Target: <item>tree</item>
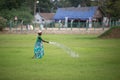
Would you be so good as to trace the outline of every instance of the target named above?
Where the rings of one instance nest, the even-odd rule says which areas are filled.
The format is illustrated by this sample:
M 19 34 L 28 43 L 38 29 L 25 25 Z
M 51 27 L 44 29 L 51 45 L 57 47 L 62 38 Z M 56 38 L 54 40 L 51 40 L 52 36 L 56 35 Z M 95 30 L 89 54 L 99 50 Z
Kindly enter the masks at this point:
M 25 0 L 0 0 L 0 10 L 6 9 L 10 10 L 14 8 L 16 9 L 20 7 L 24 1 Z
M 71 2 L 70 4 L 69 0 L 60 0 L 58 3 L 58 7 L 71 7 Z
M 119 12 L 120 8 L 120 5 L 119 7 L 120 3 L 120 0 L 106 0 L 104 6 L 104 10 L 109 16 L 114 17 L 119 19 L 120 17 L 120 10 Z
M 77 7 L 79 6 L 77 5 L 80 5 L 84 7 L 85 6 L 90 6 L 90 0 L 69 0 L 72 5 L 72 6 Z
M 13 19 L 16 15 L 17 16 L 19 21 L 21 21 L 22 20 L 24 24 L 28 24 L 32 22 L 33 18 L 33 15 L 30 14 L 30 9 L 26 7 L 21 7 L 20 9 L 14 10 L 13 11 L 17 13 L 15 13 Z
M 37 5 L 37 13 L 38 11 L 43 12 L 51 12 L 52 4 L 50 1 L 51 0 L 39 0 L 39 3 Z
M 0 30 L 1 32 L 3 28 L 7 26 L 6 25 L 7 20 L 2 17 L 0 17 Z
M 120 18 L 120 0 L 116 0 L 113 4 L 113 10 L 112 8 L 113 11 L 111 15 L 114 17 L 118 18 L 119 20 Z
M 32 21 L 33 17 L 34 16 L 30 13 L 32 13 L 31 6 L 28 5 L 32 3 L 30 3 L 31 0 L 30 1 L 26 0 L 0 0 L 0 16 L 1 16 L 6 19 L 8 20 L 6 21 L 13 20 L 14 20 L 14 17 L 17 16 L 19 21 L 19 19 L 20 19 L 24 21 L 25 25 L 27 23 L 30 23 Z

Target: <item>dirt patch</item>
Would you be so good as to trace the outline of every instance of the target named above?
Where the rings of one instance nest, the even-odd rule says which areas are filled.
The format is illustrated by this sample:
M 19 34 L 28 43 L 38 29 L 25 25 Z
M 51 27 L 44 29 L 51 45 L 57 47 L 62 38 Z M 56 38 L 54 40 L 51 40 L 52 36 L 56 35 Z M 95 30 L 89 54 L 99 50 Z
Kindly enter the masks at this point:
M 120 38 L 120 26 L 118 27 L 113 27 L 108 30 L 99 36 L 99 38 Z

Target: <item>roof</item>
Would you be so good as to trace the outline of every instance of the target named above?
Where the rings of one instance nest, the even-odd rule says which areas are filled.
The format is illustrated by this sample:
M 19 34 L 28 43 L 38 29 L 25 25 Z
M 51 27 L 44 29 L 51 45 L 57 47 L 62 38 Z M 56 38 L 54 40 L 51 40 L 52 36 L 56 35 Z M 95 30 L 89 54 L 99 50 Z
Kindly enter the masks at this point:
M 53 18 L 53 19 L 57 20 L 61 20 L 66 18 L 64 17 L 68 17 L 68 19 L 78 19 L 85 20 L 91 18 L 93 18 L 95 13 L 98 8 L 97 6 L 92 6 L 94 7 L 82 7 L 74 8 L 76 7 L 62 8 L 58 8 L 58 9 L 54 17 Z
M 52 20 L 53 19 L 54 13 L 40 13 L 40 16 L 44 18 L 46 20 Z

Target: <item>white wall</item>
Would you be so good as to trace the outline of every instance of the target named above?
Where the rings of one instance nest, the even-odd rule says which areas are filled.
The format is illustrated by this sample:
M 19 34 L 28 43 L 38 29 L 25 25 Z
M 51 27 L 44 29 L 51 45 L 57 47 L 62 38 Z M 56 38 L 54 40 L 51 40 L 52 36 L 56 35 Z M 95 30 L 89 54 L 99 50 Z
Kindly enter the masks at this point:
M 37 14 L 33 17 L 35 18 L 33 22 L 36 23 L 42 23 L 42 19 L 44 19 L 38 14 L 40 13 L 35 13 Z

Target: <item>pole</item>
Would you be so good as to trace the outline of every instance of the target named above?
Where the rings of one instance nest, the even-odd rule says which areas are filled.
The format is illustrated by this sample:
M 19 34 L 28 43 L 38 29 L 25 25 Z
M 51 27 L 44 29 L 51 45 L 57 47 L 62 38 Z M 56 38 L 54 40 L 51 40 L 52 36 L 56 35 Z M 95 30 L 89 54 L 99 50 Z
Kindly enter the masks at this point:
M 34 2 L 34 16 L 36 13 L 36 0 Z

